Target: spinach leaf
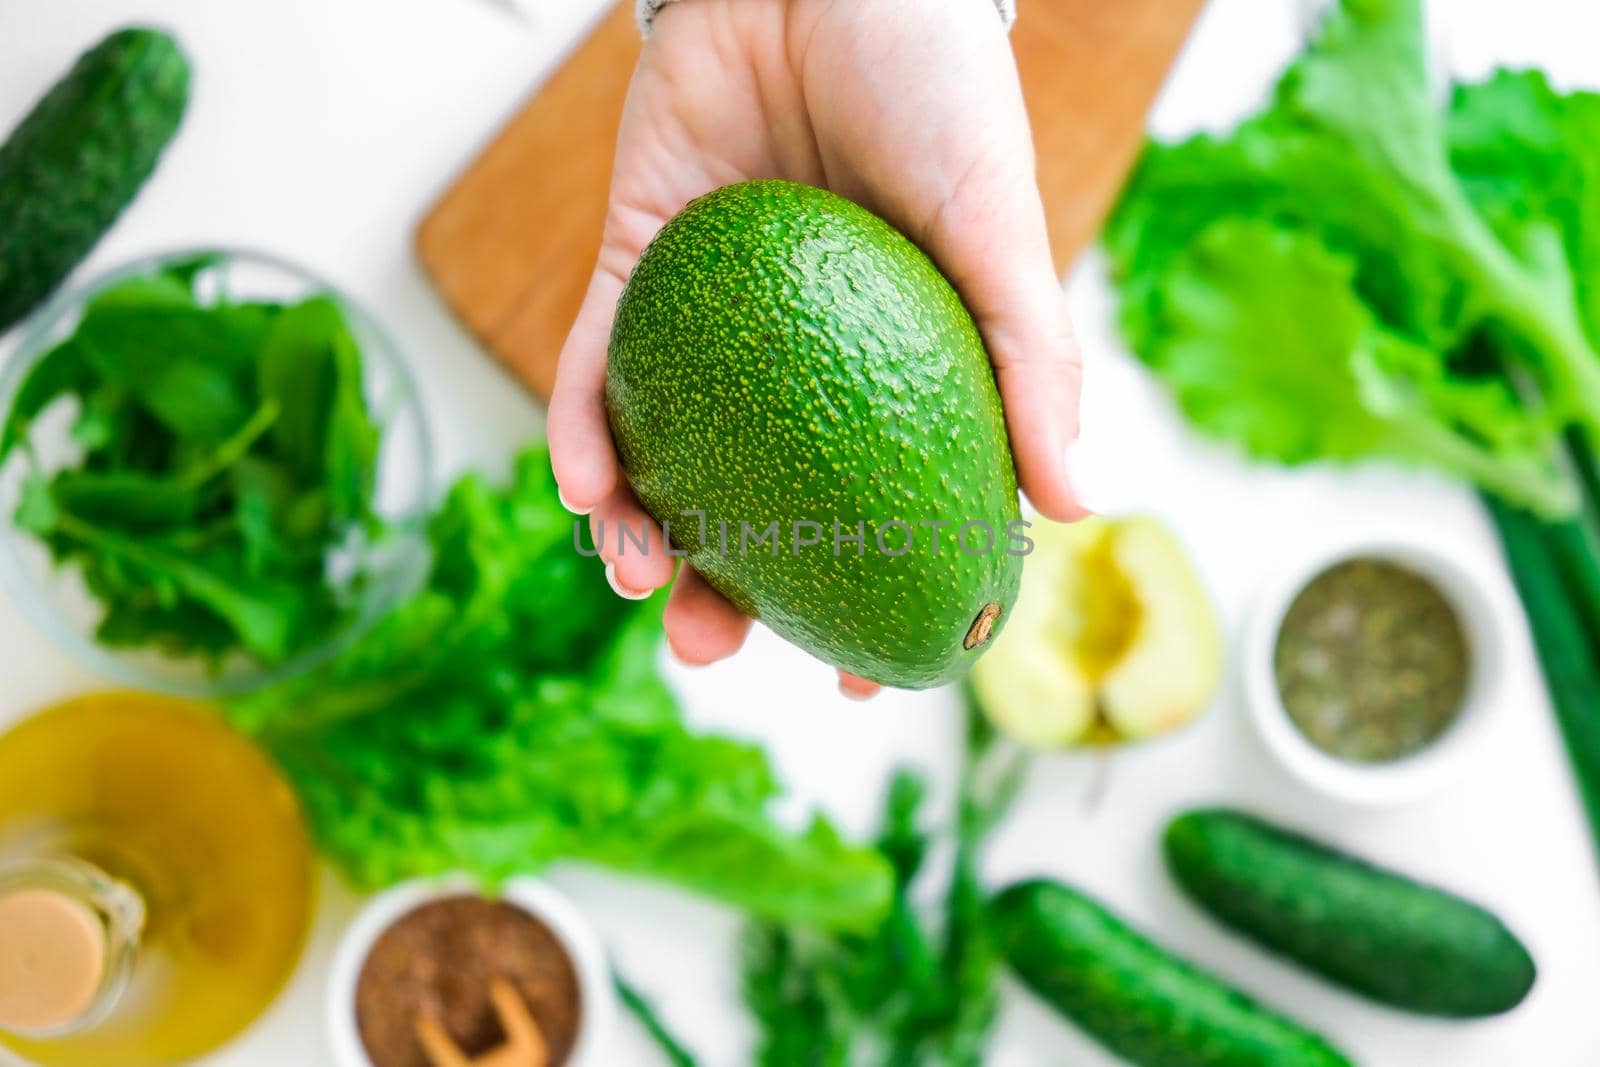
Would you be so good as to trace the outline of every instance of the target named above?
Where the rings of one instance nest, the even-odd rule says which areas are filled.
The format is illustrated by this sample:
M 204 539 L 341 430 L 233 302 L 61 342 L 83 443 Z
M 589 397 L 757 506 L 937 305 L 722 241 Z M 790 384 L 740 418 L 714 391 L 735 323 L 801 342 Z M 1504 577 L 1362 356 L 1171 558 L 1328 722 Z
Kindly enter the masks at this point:
M 335 374 L 333 349 L 336 337 L 344 333 L 342 315 L 336 304 L 326 298 L 315 298 L 278 314 L 266 332 L 255 367 L 257 393 L 262 399 L 273 401 L 284 414 L 271 429 L 272 445 L 286 468 L 299 477 L 316 483 L 325 475 L 325 452 L 328 446 L 328 420 Z
M 333 300 L 322 296 L 279 313 L 268 330 L 256 367 L 258 394 L 266 401 L 275 402 L 284 415 L 271 431 L 276 452 L 301 481 L 326 486 L 329 515 L 338 522 L 359 518 L 371 497 L 380 436 L 366 407 L 359 350 L 341 309 Z
M 70 339 L 48 350 L 29 370 L 22 382 L 0 433 L 0 461 L 4 461 L 26 438 L 32 423 L 48 406 L 64 395 L 87 393 L 93 386 L 93 373 L 81 345 Z
M 176 437 L 202 442 L 223 440 L 244 423 L 253 408 L 242 368 L 258 347 L 264 321 L 241 319 L 225 310 L 138 304 L 122 301 L 92 304 L 74 337 L 101 380 L 121 387 Z
M 66 466 L 45 471 L 35 448 L 22 449 L 32 469 L 16 521 L 45 540 L 58 564 L 78 567 L 105 611 L 97 637 L 113 647 L 151 647 L 216 663 L 237 652 L 272 665 L 321 640 L 353 610 L 327 580 L 327 560 L 352 529 L 382 535 L 372 511 L 379 432 L 364 404 L 360 353 L 337 302 L 321 295 L 294 306 L 197 298 L 212 262 L 201 259 L 145 276 L 126 278 L 90 299 L 73 336 L 46 353 L 29 372 L 4 423 L 0 460 L 30 443 L 38 417 L 56 402 L 75 401 L 78 410 L 69 432 L 81 455 Z

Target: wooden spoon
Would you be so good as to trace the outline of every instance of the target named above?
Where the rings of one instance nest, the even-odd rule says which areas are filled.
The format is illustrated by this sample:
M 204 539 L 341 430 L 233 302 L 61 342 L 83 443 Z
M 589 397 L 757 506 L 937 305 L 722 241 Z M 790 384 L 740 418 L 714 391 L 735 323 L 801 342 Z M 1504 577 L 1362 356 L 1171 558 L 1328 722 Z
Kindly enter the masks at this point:
M 548 1045 L 525 1003 L 508 981 L 498 976 L 490 982 L 489 997 L 506 1038 L 505 1043 L 473 1059 L 461 1051 L 435 1016 L 419 1015 L 414 1022 L 417 1035 L 434 1067 L 549 1067 L 550 1057 Z

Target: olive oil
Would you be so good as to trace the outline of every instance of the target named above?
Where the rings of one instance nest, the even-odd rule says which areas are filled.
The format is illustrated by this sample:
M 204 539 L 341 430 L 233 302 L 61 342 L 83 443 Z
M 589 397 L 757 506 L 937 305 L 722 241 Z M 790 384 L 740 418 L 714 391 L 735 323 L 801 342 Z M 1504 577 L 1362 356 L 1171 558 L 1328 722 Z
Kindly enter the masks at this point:
M 89 695 L 40 713 L 0 736 L 0 898 L 9 879 L 36 896 L 11 899 L 36 906 L 41 892 L 59 893 L 61 929 L 75 929 L 65 913 L 93 915 L 105 925 L 106 959 L 121 959 L 123 974 L 106 974 L 93 1004 L 71 1024 L 23 1034 L 0 1031 L 0 1043 L 44 1067 L 155 1067 L 189 1061 L 239 1033 L 273 999 L 292 971 L 305 939 L 312 902 L 312 860 L 293 794 L 264 755 L 201 706 L 142 694 L 121 692 Z M 100 890 L 72 891 L 74 871 L 101 882 Z M 103 954 L 80 950 L 76 942 L 62 947 L 97 965 Z

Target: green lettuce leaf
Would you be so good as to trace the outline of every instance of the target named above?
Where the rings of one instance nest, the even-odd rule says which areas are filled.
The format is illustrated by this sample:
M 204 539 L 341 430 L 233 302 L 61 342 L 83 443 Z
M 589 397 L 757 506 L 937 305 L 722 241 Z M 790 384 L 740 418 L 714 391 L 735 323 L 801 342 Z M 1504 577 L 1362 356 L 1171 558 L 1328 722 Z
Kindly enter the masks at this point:
M 1402 188 L 1383 178 L 1337 142 L 1290 121 L 1283 111 L 1270 111 L 1248 121 L 1226 139 L 1203 134 L 1174 145 L 1149 145 L 1106 229 L 1105 239 L 1120 297 L 1120 323 L 1135 353 L 1155 341 L 1166 270 L 1218 218 L 1256 218 L 1311 233 L 1355 264 L 1353 283 L 1362 299 L 1390 323 L 1423 341 L 1445 348 L 1458 344 L 1468 331 L 1466 286 L 1436 255 L 1431 241 L 1405 223 L 1410 209 Z
M 1404 215 L 1391 219 L 1393 240 L 1426 240 L 1436 258 L 1467 285 L 1474 312 L 1524 342 L 1509 349 L 1539 380 L 1547 403 L 1593 431 L 1600 431 L 1600 359 L 1583 331 L 1573 300 L 1569 277 L 1551 280 L 1548 258 L 1536 248 L 1508 249 L 1475 209 L 1451 167 L 1448 114 L 1435 104 L 1430 88 L 1421 0 L 1347 0 L 1331 11 L 1308 53 L 1287 72 L 1278 88 L 1279 103 L 1293 119 L 1372 168 L 1373 177 L 1403 193 Z
M 1578 497 L 1551 460 L 1568 428 L 1600 429 L 1600 357 L 1592 340 L 1600 186 L 1600 114 L 1592 94 L 1557 95 L 1539 76 L 1500 75 L 1483 86 L 1462 88 L 1447 111 L 1431 92 L 1419 0 L 1348 0 L 1332 8 L 1312 45 L 1283 73 L 1266 108 L 1232 132 L 1147 148 L 1106 228 L 1105 243 L 1119 299 L 1119 323 L 1134 352 L 1171 384 L 1183 409 L 1204 431 L 1239 443 L 1255 456 L 1290 463 L 1383 459 L 1430 466 L 1549 516 L 1571 510 Z
M 1549 457 L 1545 435 L 1526 419 L 1504 381 L 1453 376 L 1430 351 L 1382 325 L 1354 290 L 1354 264 L 1308 235 L 1253 220 L 1224 219 L 1207 230 L 1174 263 L 1167 276 L 1157 341 L 1146 353 L 1192 423 L 1206 432 L 1238 443 L 1253 455 L 1291 464 L 1380 458 L 1433 467 L 1491 488 L 1541 511 L 1560 513 L 1575 505 L 1573 490 Z
M 1451 161 L 1474 205 L 1507 244 L 1550 271 L 1554 293 L 1573 292 L 1591 341 L 1600 340 L 1600 93 L 1586 92 L 1559 93 L 1540 71 L 1501 71 L 1482 83 L 1456 87 L 1448 120 Z
M 272 750 L 297 788 L 318 841 L 357 885 L 371 888 L 411 876 L 463 870 L 491 880 L 569 859 L 665 880 L 769 918 L 833 927 L 870 927 L 889 905 L 889 870 L 876 852 L 845 843 L 824 821 L 791 830 L 769 814 L 781 791 L 764 754 L 752 744 L 691 731 L 655 667 L 660 650 L 659 603 L 628 603 L 610 592 L 598 561 L 577 554 L 572 517 L 559 503 L 544 449 L 531 449 L 518 459 L 510 486 L 498 490 L 473 474 L 455 484 L 430 526 L 434 558 L 427 585 L 322 671 L 231 703 L 230 716 Z

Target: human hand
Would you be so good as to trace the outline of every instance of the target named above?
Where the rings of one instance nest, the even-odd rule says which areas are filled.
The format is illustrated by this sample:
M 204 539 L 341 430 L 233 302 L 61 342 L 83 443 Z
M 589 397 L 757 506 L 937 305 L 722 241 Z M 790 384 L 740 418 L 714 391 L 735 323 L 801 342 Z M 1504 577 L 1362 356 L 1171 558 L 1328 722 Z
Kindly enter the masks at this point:
M 868 208 L 898 227 L 935 261 L 971 311 L 993 361 L 1021 486 L 1041 514 L 1062 521 L 1082 516 L 1066 472 L 1065 449 L 1076 434 L 1080 368 L 1035 181 L 1031 137 L 1012 53 L 992 0 L 680 0 L 662 9 L 636 69 L 622 120 L 604 238 L 588 293 L 561 356 L 548 420 L 552 461 L 564 502 L 596 523 L 653 531 L 648 552 L 621 555 L 602 545 L 609 580 L 622 596 L 643 596 L 673 580 L 674 561 L 628 486 L 612 443 L 603 396 L 607 348 L 618 296 L 646 244 L 688 201 L 725 184 L 775 176 L 827 188 Z M 729 656 L 740 648 L 752 622 L 685 566 L 670 593 L 664 624 L 675 657 L 702 665 Z M 877 685 L 841 672 L 841 689 L 851 696 L 871 696 Z

